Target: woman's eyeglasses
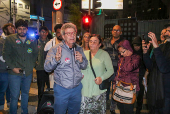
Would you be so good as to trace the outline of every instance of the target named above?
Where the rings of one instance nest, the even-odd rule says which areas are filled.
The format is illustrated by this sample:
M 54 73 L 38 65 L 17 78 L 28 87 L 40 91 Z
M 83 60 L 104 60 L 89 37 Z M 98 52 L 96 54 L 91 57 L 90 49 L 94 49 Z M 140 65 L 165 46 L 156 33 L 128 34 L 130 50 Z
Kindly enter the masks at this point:
M 126 50 L 118 52 L 121 54 L 121 53 L 124 54 Z

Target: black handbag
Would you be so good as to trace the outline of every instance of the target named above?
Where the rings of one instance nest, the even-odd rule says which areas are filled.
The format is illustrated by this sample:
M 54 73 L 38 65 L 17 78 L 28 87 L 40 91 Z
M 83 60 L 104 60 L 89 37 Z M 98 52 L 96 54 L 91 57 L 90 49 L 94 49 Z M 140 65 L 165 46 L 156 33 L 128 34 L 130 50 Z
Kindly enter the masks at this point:
M 102 90 L 109 88 L 110 83 L 109 78 L 103 81 L 102 82 L 99 86 L 99 89 Z M 96 75 L 92 65 L 91 54 L 90 50 L 89 53 L 89 59 L 91 68 L 95 78 L 96 78 Z
M 47 91 L 46 91 L 42 94 L 42 98 L 40 99 L 39 100 L 38 109 L 37 110 L 37 114 L 54 114 L 54 107 L 53 109 L 54 103 L 54 92 L 52 88 L 48 88 Z

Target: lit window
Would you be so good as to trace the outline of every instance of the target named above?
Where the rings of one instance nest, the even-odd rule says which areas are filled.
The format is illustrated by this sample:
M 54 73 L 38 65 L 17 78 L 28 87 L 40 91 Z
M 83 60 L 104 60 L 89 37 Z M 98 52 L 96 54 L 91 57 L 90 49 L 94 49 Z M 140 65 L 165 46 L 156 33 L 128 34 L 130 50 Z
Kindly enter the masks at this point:
M 158 8 L 158 10 L 161 10 L 161 8 Z
M 147 12 L 150 12 L 151 10 L 152 9 L 148 9 Z
M 132 4 L 132 0 L 129 0 L 128 3 L 131 4 Z

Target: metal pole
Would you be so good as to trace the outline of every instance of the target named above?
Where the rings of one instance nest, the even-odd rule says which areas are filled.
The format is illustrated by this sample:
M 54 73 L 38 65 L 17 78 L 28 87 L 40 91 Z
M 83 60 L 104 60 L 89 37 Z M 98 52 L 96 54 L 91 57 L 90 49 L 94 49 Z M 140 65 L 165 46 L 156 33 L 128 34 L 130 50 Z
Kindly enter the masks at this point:
M 88 15 L 92 14 L 91 13 L 91 0 L 89 0 L 89 8 Z M 91 33 L 91 25 L 92 21 L 91 19 L 90 28 L 89 30 L 88 28 L 88 32 Z
M 91 9 L 91 0 L 89 0 L 89 8 L 88 15 L 90 15 Z
M 37 32 L 39 35 L 39 19 L 38 17 L 37 24 Z
M 41 17 L 43 17 L 43 8 L 44 0 L 42 0 L 41 11 Z M 42 27 L 43 25 L 43 20 L 42 22 Z
M 10 5 L 10 23 L 12 21 L 11 14 L 11 0 L 9 1 L 10 3 L 9 2 Z
M 13 25 L 15 25 L 16 18 L 15 7 L 15 0 L 14 0 L 13 5 Z

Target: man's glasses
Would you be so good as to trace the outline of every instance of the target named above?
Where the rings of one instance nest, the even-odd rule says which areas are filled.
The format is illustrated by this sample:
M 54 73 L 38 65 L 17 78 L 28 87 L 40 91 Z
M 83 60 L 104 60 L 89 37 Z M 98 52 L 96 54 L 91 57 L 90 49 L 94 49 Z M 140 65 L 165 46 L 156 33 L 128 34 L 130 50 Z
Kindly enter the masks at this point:
M 113 29 L 114 32 L 120 32 L 120 30 Z
M 76 32 L 68 32 L 64 34 L 68 36 L 75 35 L 76 35 Z
M 48 32 L 44 31 L 41 31 L 42 34 L 43 32 L 43 34 Z

